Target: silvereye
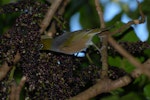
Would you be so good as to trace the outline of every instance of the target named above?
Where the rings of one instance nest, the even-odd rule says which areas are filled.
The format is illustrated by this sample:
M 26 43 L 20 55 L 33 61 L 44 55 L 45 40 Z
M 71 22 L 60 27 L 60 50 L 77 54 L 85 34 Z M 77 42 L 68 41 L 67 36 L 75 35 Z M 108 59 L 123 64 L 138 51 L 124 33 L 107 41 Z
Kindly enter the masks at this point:
M 66 54 L 73 54 L 81 51 L 87 48 L 88 46 L 93 44 L 92 41 L 93 36 L 104 31 L 109 30 L 107 29 L 90 29 L 88 30 L 82 30 L 71 32 L 67 32 L 57 37 L 53 40 L 52 39 L 52 44 L 50 48 L 50 50 L 57 52 L 63 53 Z

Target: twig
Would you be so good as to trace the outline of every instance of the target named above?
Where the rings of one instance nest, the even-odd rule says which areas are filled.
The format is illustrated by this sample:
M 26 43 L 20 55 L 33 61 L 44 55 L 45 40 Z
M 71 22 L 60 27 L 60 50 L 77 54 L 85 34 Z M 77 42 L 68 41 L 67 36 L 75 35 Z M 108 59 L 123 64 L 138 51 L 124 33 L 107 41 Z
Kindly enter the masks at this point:
M 138 7 L 140 14 L 141 18 L 140 19 L 136 19 L 128 22 L 128 23 L 125 24 L 121 27 L 115 31 L 110 33 L 112 35 L 117 33 L 121 33 L 132 25 L 135 24 L 140 24 L 145 22 L 145 16 L 142 11 L 141 6 L 141 5 L 138 1 L 138 0 L 137 1 L 138 5 Z
M 149 77 L 150 77 L 150 73 L 148 69 L 147 71 L 147 68 L 142 66 L 145 66 L 143 65 L 129 53 L 123 48 L 118 44 L 117 43 L 113 38 L 109 36 L 108 38 L 108 42 L 123 56 L 128 59 L 129 62 L 131 63 L 136 67 L 137 67 L 136 73 L 137 71 L 138 73 L 140 69 L 141 71 L 141 72 L 145 74 Z M 135 19 L 137 20 L 130 21 L 119 29 L 116 31 L 111 33 L 113 34 L 124 31 L 124 29 L 125 29 L 132 25 L 133 24 L 140 24 L 145 22 L 145 17 L 141 9 L 141 6 L 137 0 L 138 4 L 139 10 L 141 17 L 141 19 Z
M 53 20 L 51 23 L 51 27 L 48 29 L 47 34 L 48 36 L 52 37 L 55 35 L 53 34 L 57 32 L 56 28 L 56 24 L 59 23 L 60 24 L 64 24 L 58 19 L 60 18 L 58 18 L 55 16 L 52 17 L 56 20 Z M 61 16 L 64 14 L 65 10 L 65 9 L 67 5 L 70 1 L 71 0 L 64 0 L 60 6 L 60 7 L 57 12 L 58 15 Z M 63 25 L 63 27 L 64 29 L 64 25 Z M 55 13 L 55 15 L 56 15 L 56 14 Z
M 133 20 L 128 22 L 128 23 L 125 24 L 121 27 L 115 31 L 114 31 L 108 34 L 112 35 L 117 33 L 121 33 L 127 29 L 132 25 L 135 24 L 139 24 L 143 23 L 143 17 L 144 19 L 146 18 L 141 16 L 141 19 L 140 20 L 138 19 Z
M 12 62 L 17 63 L 20 59 L 21 57 L 18 51 L 14 57 L 14 61 Z
M 131 82 L 131 78 L 129 76 L 125 76 L 121 78 L 114 81 L 108 80 L 110 79 L 105 79 L 100 81 L 96 84 L 91 87 L 85 91 L 70 99 L 68 100 L 88 100 L 93 97 L 94 97 L 99 94 L 108 92 L 117 88 L 119 88 L 127 85 Z
M 122 47 L 110 36 L 108 38 L 108 42 L 123 56 L 128 59 L 128 61 L 136 67 L 135 71 L 134 71 L 130 74 L 134 77 L 138 77 L 141 73 L 142 75 L 142 73 L 148 76 L 149 78 L 150 76 L 150 71 L 149 67 L 146 66 L 148 65 L 142 64 L 135 58 Z
M 136 61 L 134 57 L 130 55 L 127 51 L 116 42 L 113 38 L 109 36 L 108 40 L 111 45 L 123 56 L 129 60 L 134 66 L 140 67 L 143 65 L 141 64 L 137 61 L 137 59 Z
M 11 66 L 10 68 L 6 62 L 4 62 L 0 68 L 0 79 L 1 81 L 4 77 L 5 79 L 5 77 L 7 74 L 7 73 L 11 68 Z
M 41 33 L 43 33 L 48 26 L 51 21 L 53 16 L 57 10 L 59 6 L 63 0 L 55 0 L 51 6 L 48 10 L 48 11 L 44 19 L 41 24 L 40 34 Z
M 5 77 L 9 71 L 9 70 L 13 67 L 9 66 L 8 65 L 5 61 L 2 65 L 1 67 L 0 65 L 0 79 L 1 81 L 4 77 L 5 79 Z M 14 61 L 12 62 L 17 63 L 19 61 L 20 57 L 20 55 L 18 51 L 14 58 Z
M 20 100 L 20 94 L 23 87 L 26 81 L 26 78 L 27 77 L 23 76 L 19 84 L 16 89 L 16 100 Z
M 117 80 L 113 81 L 110 80 L 106 78 L 104 80 L 104 78 L 98 83 L 81 93 L 74 97 L 68 100 L 87 100 L 93 97 L 94 97 L 99 94 L 107 92 L 111 92 L 110 91 L 115 89 L 121 87 L 128 85 L 131 81 L 131 78 L 128 76 L 124 76 Z M 141 74 L 141 72 L 149 76 L 150 78 L 149 68 L 150 70 L 150 68 L 145 67 L 150 65 L 150 60 L 147 65 L 143 64 L 142 64 L 138 61 L 124 49 L 118 44 L 117 43 L 110 35 L 109 33 L 108 37 L 108 41 L 117 51 L 118 49 L 118 52 L 126 58 L 136 67 L 138 67 L 130 74 L 135 78 L 139 76 L 134 74 Z M 126 24 L 118 30 L 112 33 L 116 34 L 115 33 L 115 32 L 118 33 L 118 32 L 122 32 L 122 29 L 127 28 L 131 25 L 134 24 L 139 24 L 144 22 L 145 21 L 144 16 L 144 15 L 141 10 L 139 5 L 140 15 L 141 13 L 141 18 L 142 19 L 138 20 L 139 19 L 131 21 Z M 95 0 L 95 3 L 98 4 L 98 0 Z M 99 10 L 97 9 L 99 13 L 100 14 L 101 10 Z M 102 22 L 104 21 L 101 19 L 99 19 L 103 21 L 100 22 Z M 101 16 L 102 16 L 102 15 L 98 15 Z
M 107 56 L 108 58 L 107 49 L 108 44 L 107 39 L 107 34 L 106 36 L 107 32 L 101 37 L 102 41 L 101 39 L 102 43 L 101 52 L 100 51 L 101 55 L 102 67 L 101 74 L 101 78 L 105 78 L 108 77 L 108 69 Z M 105 24 L 103 16 L 103 14 L 102 10 L 100 6 L 99 0 L 95 0 L 96 9 L 98 13 L 100 22 L 101 24 L 101 28 L 105 28 Z
M 11 91 L 10 96 L 10 100 L 20 100 L 20 96 L 21 90 L 23 87 L 26 81 L 26 77 L 24 76 L 23 76 L 18 86 L 17 86 L 16 82 L 12 82 Z
M 59 15 L 63 15 L 65 11 L 65 9 L 67 5 L 70 1 L 71 0 L 64 0 L 62 5 L 58 12 Z
M 105 22 L 104 21 L 102 9 L 101 9 L 99 0 L 95 0 L 95 4 L 97 12 L 99 16 L 99 19 L 101 24 L 101 28 L 105 28 Z
M 17 85 L 15 81 L 14 80 L 11 84 L 11 90 L 9 99 L 11 100 L 15 100 L 15 96 L 16 90 Z
M 135 78 L 139 77 L 141 74 L 144 74 L 141 69 L 135 69 L 131 74 L 132 77 Z M 142 64 L 144 66 L 141 68 L 148 69 L 146 70 L 150 71 L 150 59 L 149 59 Z

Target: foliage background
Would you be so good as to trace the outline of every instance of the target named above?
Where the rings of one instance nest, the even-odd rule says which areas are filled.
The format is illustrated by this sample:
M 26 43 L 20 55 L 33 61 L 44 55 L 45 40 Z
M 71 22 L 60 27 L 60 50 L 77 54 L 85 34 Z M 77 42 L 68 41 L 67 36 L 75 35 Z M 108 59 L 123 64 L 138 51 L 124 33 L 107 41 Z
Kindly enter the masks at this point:
M 80 23 L 83 29 L 91 28 L 95 28 L 100 27 L 98 15 L 95 8 L 94 0 L 71 0 L 71 1 L 67 7 L 66 12 L 65 10 L 64 18 L 67 23 L 67 28 L 63 30 L 69 30 L 70 25 L 69 24 L 70 19 L 76 12 L 80 13 Z M 149 79 L 145 76 L 143 75 L 133 81 L 132 83 L 125 87 L 117 89 L 118 90 L 113 91 L 109 94 L 107 94 L 100 99 L 103 100 L 125 100 L 129 99 L 138 100 L 150 100 L 150 86 Z M 136 19 L 139 17 L 139 13 L 138 9 L 134 11 L 131 11 L 128 6 L 129 5 L 124 5 L 118 2 L 116 2 L 117 0 L 107 1 L 110 2 L 114 2 L 119 3 L 122 9 L 120 13 L 115 16 L 112 20 L 106 23 L 108 27 L 109 26 L 115 25 L 115 29 L 114 27 L 111 31 L 118 28 L 123 24 L 121 21 L 121 17 L 125 12 L 130 18 L 135 19 Z M 134 68 L 127 60 L 123 58 L 118 55 L 113 56 L 115 57 L 109 56 L 108 62 L 109 60 L 109 65 L 123 68 L 126 72 L 131 72 Z M 13 13 L 15 14 L 0 15 L 0 33 L 2 34 L 6 32 L 12 26 L 14 22 L 16 17 L 20 14 L 17 13 Z M 122 36 L 115 36 L 116 39 L 118 39 L 118 41 L 125 41 L 134 42 L 139 41 L 134 32 L 133 28 L 129 29 L 131 30 L 125 31 L 125 33 L 129 33 Z M 142 8 L 142 9 L 147 18 L 148 30 L 149 32 L 150 28 L 149 26 L 150 20 L 150 8 L 149 10 L 150 1 L 148 0 L 143 0 L 142 4 L 141 2 Z M 146 49 L 142 55 L 137 55 L 136 58 L 143 62 L 148 58 L 150 57 L 150 50 L 148 49 Z M 11 2 L 15 2 L 18 0 L 0 0 L 0 6 Z M 105 10 L 105 5 L 102 5 L 103 9 Z M 150 43 L 150 38 L 146 41 Z M 18 77 L 20 78 L 19 74 Z M 94 57 L 97 58 L 99 57 Z

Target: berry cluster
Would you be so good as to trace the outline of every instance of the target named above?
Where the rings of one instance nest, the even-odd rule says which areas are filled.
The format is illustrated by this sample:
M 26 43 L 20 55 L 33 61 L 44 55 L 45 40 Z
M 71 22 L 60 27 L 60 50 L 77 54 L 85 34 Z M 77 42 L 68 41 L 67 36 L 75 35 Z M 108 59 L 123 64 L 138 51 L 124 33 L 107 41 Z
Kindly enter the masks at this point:
M 98 72 L 99 68 L 93 65 L 89 65 L 91 66 L 85 68 L 81 68 L 81 63 L 83 59 L 72 56 L 65 55 L 56 53 L 49 51 L 41 51 L 41 46 L 39 28 L 40 30 L 39 23 L 47 9 L 47 5 L 36 2 L 32 2 L 28 0 L 28 2 L 23 1 L 22 10 L 20 6 L 19 6 L 21 2 L 20 2 L 16 4 L 10 4 L 12 5 L 16 8 L 12 9 L 11 10 L 12 6 L 9 5 L 4 6 L 3 12 L 7 13 L 12 12 L 12 10 L 18 11 L 20 8 L 22 12 L 23 11 L 19 17 L 17 18 L 15 23 L 10 30 L 6 33 L 0 36 L 0 56 L 1 54 L 0 60 L 4 62 L 5 61 L 7 62 L 9 66 L 13 66 L 14 65 L 13 60 L 16 53 L 17 51 L 21 55 L 21 59 L 20 60 L 16 66 L 16 68 L 21 69 L 23 75 L 27 77 L 27 80 L 25 86 L 25 98 L 28 98 L 32 100 L 36 99 L 40 99 L 41 100 L 46 98 L 51 99 L 60 99 L 61 97 L 61 100 L 68 98 L 75 95 L 80 92 L 87 86 L 92 83 L 94 79 L 99 77 Z M 2 81 L 0 86 L 4 86 Z M 8 94 L 5 94 L 5 97 L 7 97 Z M 6 78 L 2 80 L 3 82 Z M 3 89 L 6 87 L 2 87 Z M 4 95 L 2 95 L 3 99 Z
M 119 46 L 120 45 L 124 48 L 130 53 L 135 56 L 140 56 L 144 55 L 144 50 L 149 49 L 150 49 L 150 44 L 146 42 L 143 42 L 139 41 L 137 42 L 119 42 Z M 110 46 L 109 45 L 108 50 L 110 55 L 113 56 L 117 55 L 119 53 L 115 50 L 114 49 L 114 48 Z
M 85 58 L 81 58 L 73 56 L 63 54 L 50 51 L 41 51 L 41 35 L 38 30 L 40 29 L 39 24 L 43 18 L 47 10 L 48 5 L 31 0 L 24 0 L 17 3 L 4 6 L 0 9 L 0 13 L 9 13 L 14 12 L 21 11 L 21 15 L 17 18 L 15 23 L 10 30 L 6 33 L 0 36 L 0 57 L 1 65 L 5 61 L 10 66 L 14 65 L 13 60 L 16 53 L 19 52 L 21 58 L 17 65 L 15 65 L 17 69 L 21 69 L 23 75 L 27 77 L 27 80 L 25 86 L 25 98 L 31 100 L 42 100 L 46 99 L 53 100 L 64 100 L 72 96 L 74 96 L 85 89 L 94 84 L 94 81 L 100 77 L 99 73 L 100 67 L 93 65 L 87 65 L 83 67 L 83 62 L 85 62 Z M 0 98 L 6 99 L 9 93 L 5 91 L 7 91 L 9 87 L 7 82 L 8 78 L 7 76 L 5 79 L 0 82 Z M 125 72 L 119 69 L 110 66 L 109 75 L 110 79 L 117 79 L 122 76 L 126 74 Z M 130 43 L 123 43 L 122 45 L 132 53 L 136 53 L 142 50 L 143 47 L 148 47 L 142 43 L 142 47 L 140 46 L 136 46 L 140 43 L 133 45 L 128 44 Z M 118 76 L 118 72 L 120 72 Z M 113 51 L 115 50 L 110 50 Z

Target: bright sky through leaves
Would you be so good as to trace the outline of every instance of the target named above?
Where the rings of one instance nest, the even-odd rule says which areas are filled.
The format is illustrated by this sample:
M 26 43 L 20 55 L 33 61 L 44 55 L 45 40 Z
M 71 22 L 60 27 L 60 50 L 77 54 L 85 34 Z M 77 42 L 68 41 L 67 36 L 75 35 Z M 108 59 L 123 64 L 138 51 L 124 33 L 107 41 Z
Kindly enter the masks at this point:
M 138 6 L 136 0 L 100 0 L 103 6 L 104 5 L 105 5 L 104 14 L 104 19 L 106 22 L 112 20 L 114 16 L 120 13 L 121 12 L 121 8 L 125 10 L 129 10 L 133 11 L 137 9 Z M 148 39 L 149 33 L 147 29 L 147 23 L 143 23 L 145 24 L 135 25 L 133 27 L 135 30 L 135 32 L 141 41 L 146 41 Z M 70 21 L 70 27 L 71 25 L 70 31 L 73 31 L 82 29 L 82 27 L 79 22 L 79 19 L 80 15 L 81 14 L 77 13 L 73 15 Z M 129 22 L 127 21 L 133 20 L 130 18 L 125 14 L 123 14 L 122 17 L 121 21 L 125 23 Z M 143 0 L 140 0 L 138 1 L 143 2 Z M 129 6 L 129 9 L 127 9 L 127 6 Z M 109 1 L 114 1 L 112 2 Z

